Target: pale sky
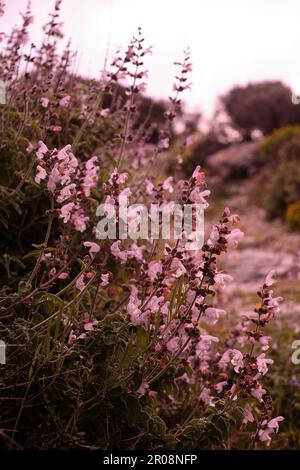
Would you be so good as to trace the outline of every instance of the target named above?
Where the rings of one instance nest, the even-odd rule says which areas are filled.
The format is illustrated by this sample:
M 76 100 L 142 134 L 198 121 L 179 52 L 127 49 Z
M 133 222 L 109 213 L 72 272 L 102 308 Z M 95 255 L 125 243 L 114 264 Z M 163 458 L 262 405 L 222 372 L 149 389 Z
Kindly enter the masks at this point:
M 218 96 L 234 85 L 266 79 L 279 79 L 291 86 L 295 92 L 300 93 L 300 0 L 63 0 L 62 9 L 62 19 L 65 23 L 64 32 L 67 39 L 71 36 L 74 46 L 80 50 L 79 71 L 85 75 L 97 77 L 102 68 L 109 37 L 111 54 L 121 44 L 127 44 L 139 25 L 142 26 L 147 45 L 153 45 L 154 56 L 147 56 L 147 67 L 150 71 L 148 93 L 156 98 L 167 98 L 172 87 L 175 68 L 172 61 L 182 58 L 182 50 L 190 45 L 194 67 L 191 77 L 193 88 L 191 92 L 186 91 L 184 97 L 190 109 L 200 107 L 207 116 L 211 113 Z M 32 4 L 35 22 L 31 27 L 33 41 L 39 41 L 41 33 L 40 25 L 45 22 L 48 12 L 52 10 L 54 0 L 32 0 Z M 25 9 L 28 0 L 6 0 L 6 13 L 0 20 L 0 30 L 7 32 L 13 24 L 18 23 L 18 12 Z

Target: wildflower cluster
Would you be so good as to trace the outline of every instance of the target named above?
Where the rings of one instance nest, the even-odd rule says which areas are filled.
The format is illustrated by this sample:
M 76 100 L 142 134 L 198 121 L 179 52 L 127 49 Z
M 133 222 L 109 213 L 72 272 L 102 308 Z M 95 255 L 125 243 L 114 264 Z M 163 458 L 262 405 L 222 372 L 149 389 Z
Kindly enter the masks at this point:
M 181 103 L 181 94 L 190 88 L 189 75 L 192 69 L 190 52 L 186 51 L 173 87 L 174 95 L 164 113 L 164 121 L 156 142 L 138 120 L 138 99 L 145 90 L 148 72 L 143 62 L 153 49 L 145 46 L 140 28 L 123 54 L 118 51 L 109 71 L 104 72 L 99 83 L 87 82 L 71 73 L 73 54 L 68 44 L 61 55 L 56 45 L 63 35 L 59 14 L 61 1 L 57 0 L 49 22 L 44 26 L 45 37 L 40 49 L 32 44 L 25 53 L 22 47 L 28 40 L 28 28 L 33 19 L 28 8 L 21 28 L 14 30 L 1 54 L 0 77 L 7 83 L 8 103 L 0 107 L 3 169 L 9 180 L 0 188 L 1 265 L 4 275 L 1 282 L 0 313 L 1 334 L 10 346 L 3 380 L 4 404 L 0 424 L 6 447 L 122 448 L 129 442 L 135 447 L 168 448 L 225 448 L 241 426 L 247 429 L 247 447 L 255 446 L 259 442 L 269 444 L 283 417 L 273 417 L 273 405 L 263 381 L 273 360 L 265 355 L 271 339 L 263 329 L 278 314 L 281 298 L 272 296 L 273 273 L 269 274 L 259 294 L 261 305 L 238 324 L 225 341 L 217 328 L 233 319 L 219 303 L 220 294 L 232 280 L 232 276 L 219 267 L 219 256 L 229 256 L 243 239 L 238 217 L 227 208 L 211 230 L 202 248 L 190 250 L 194 239 L 182 228 L 180 237 L 136 239 L 121 236 L 117 229 L 113 239 L 99 237 L 99 204 L 114 208 L 114 221 L 119 229 L 123 222 L 119 199 L 126 196 L 133 204 L 127 213 L 129 234 L 142 223 L 141 205 L 162 204 L 168 212 L 175 204 L 200 204 L 206 212 L 210 194 L 204 173 L 198 165 L 188 179 L 177 179 L 160 172 L 162 154 L 172 145 L 173 123 Z M 197 228 L 197 218 L 194 214 L 191 224 Z M 222 432 L 216 425 L 223 420 Z

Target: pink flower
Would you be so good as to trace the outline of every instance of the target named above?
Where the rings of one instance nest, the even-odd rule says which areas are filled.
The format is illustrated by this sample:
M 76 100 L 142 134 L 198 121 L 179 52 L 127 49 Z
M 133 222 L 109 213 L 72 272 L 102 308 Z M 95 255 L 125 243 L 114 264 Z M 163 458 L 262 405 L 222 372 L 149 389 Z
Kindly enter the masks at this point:
M 266 392 L 266 390 L 262 388 L 263 387 L 259 384 L 257 384 L 256 387 L 251 389 L 251 395 L 255 398 L 260 402 L 262 401 L 262 397 Z
M 138 297 L 138 291 L 136 287 L 137 286 L 131 286 L 131 292 L 127 309 L 130 319 L 133 325 L 146 324 L 148 319 L 148 316 L 141 312 L 140 308 L 141 302 L 139 298 Z
M 82 291 L 85 287 L 84 274 L 81 274 L 76 281 L 75 285 L 78 290 Z
M 145 183 L 146 193 L 150 195 L 153 194 L 154 189 L 154 185 L 152 183 L 149 179 L 146 179 Z
M 262 336 L 259 340 L 259 341 L 262 346 L 262 350 L 267 351 L 265 350 L 269 349 L 269 343 L 272 339 L 272 337 L 270 336 Z
M 107 287 L 105 286 L 109 285 L 110 275 L 110 273 L 104 273 L 106 274 L 101 274 L 101 281 L 102 281 L 100 285 L 102 286 L 100 287 Z
M 279 424 L 277 424 L 285 419 L 281 416 L 277 416 L 279 417 L 274 418 L 268 422 L 266 421 L 268 420 L 264 420 L 262 424 L 262 429 L 259 430 L 258 434 L 260 441 L 268 443 L 267 444 L 267 446 L 269 446 L 271 442 L 271 435 L 275 432 L 277 433 L 279 429 Z
M 136 259 L 138 261 L 142 261 L 143 259 L 143 253 L 142 253 L 145 247 L 146 246 L 139 246 L 135 243 L 134 242 L 131 246 L 131 249 L 127 251 L 127 255 L 131 257 Z
M 212 246 L 216 245 L 220 237 L 219 231 L 217 226 L 215 224 L 212 228 L 208 241 L 207 240 L 208 245 Z
M 47 259 L 52 257 L 52 253 L 44 253 L 46 254 L 42 255 L 41 260 L 43 261 L 47 260 Z
M 177 83 L 174 83 L 173 86 L 173 90 L 176 91 L 181 92 L 187 89 L 190 90 L 191 90 L 192 83 L 190 83 L 183 85 L 182 82 L 179 86 Z
M 136 89 L 141 93 L 143 93 L 147 91 L 147 84 L 146 82 L 143 82 L 139 83 L 137 86 L 136 84 Z
M 160 139 L 160 140 L 158 144 L 158 149 L 160 150 L 164 150 L 169 148 L 169 137 L 167 137 Z
M 110 111 L 110 108 L 104 108 L 106 109 L 102 109 L 100 112 L 100 116 L 104 118 L 105 118 L 109 115 Z
M 213 405 L 213 399 L 210 394 L 210 390 L 208 388 L 204 387 L 203 388 L 199 397 L 199 398 L 205 405 L 209 406 Z
M 89 253 L 92 258 L 93 256 L 93 255 L 98 253 L 100 250 L 100 246 L 96 243 L 87 241 L 83 243 L 84 246 L 89 248 Z
M 150 46 L 143 51 L 142 54 L 144 56 L 148 54 L 152 55 L 153 53 L 152 48 L 153 50 L 153 46 L 152 45 Z
M 230 399 L 234 401 L 238 398 L 236 393 L 237 389 L 237 384 L 233 384 L 230 389 Z
M 44 180 L 47 176 L 47 174 L 44 168 L 39 165 L 37 167 L 37 173 L 35 177 L 35 182 L 38 184 L 40 184 L 41 180 Z
M 29 36 L 28 32 L 24 32 L 21 37 L 20 40 L 21 44 L 26 45 L 29 40 Z
M 59 104 L 62 107 L 68 107 L 70 103 L 71 97 L 68 95 L 66 95 L 60 99 Z
M 97 156 L 94 156 L 88 160 L 85 165 L 85 175 L 83 181 L 83 190 L 84 194 L 86 197 L 90 197 L 91 192 L 91 188 L 95 187 L 97 184 L 98 177 L 97 175 L 99 168 L 97 164 L 95 162 L 99 161 Z
M 277 417 L 272 419 L 268 422 L 267 427 L 276 431 L 277 433 L 279 429 L 279 425 L 278 423 L 284 420 L 284 418 L 283 416 L 279 416 Z
M 244 424 L 251 423 L 255 421 L 254 416 L 253 416 L 251 407 L 248 405 L 246 405 L 243 411 L 244 415 L 244 417 L 242 423 Z
M 70 184 L 62 188 L 58 197 L 57 198 L 57 202 L 61 203 L 68 199 L 72 196 L 73 191 L 76 187 L 77 186 L 73 183 Z
M 218 273 L 214 275 L 215 287 L 222 289 L 225 289 L 227 283 L 231 282 L 233 279 L 233 277 L 227 274 L 223 273 Z
M 75 205 L 72 201 L 71 203 L 66 204 L 62 206 L 60 210 L 60 214 L 59 217 L 62 218 L 63 218 L 63 222 L 66 223 L 70 220 L 71 214 L 73 209 Z
M 51 277 L 55 275 L 56 273 L 56 269 L 54 266 L 49 272 L 49 276 Z
M 239 351 L 235 349 L 228 349 L 223 355 L 218 364 L 219 367 L 224 370 L 226 369 L 229 362 L 234 366 L 234 371 L 237 373 L 241 372 L 240 371 L 244 366 L 243 358 L 243 354 Z
M 244 367 L 243 359 L 243 355 L 240 351 L 236 350 L 232 350 L 233 355 L 231 361 L 231 362 L 234 366 L 234 370 L 238 373 L 240 370 L 240 369 Z
M 147 392 L 149 389 L 149 385 L 147 381 L 143 380 L 143 381 L 139 387 L 137 391 L 137 392 L 140 396 L 144 396 Z
M 29 143 L 26 149 L 26 150 L 28 153 L 32 153 L 34 149 L 34 147 L 32 143 Z
M 272 295 L 273 295 L 273 291 L 269 291 L 269 295 L 267 307 L 268 313 L 268 315 L 273 315 L 273 316 L 280 312 L 280 302 L 284 299 L 281 297 L 273 298 Z M 262 318 L 264 318 L 264 315 L 262 315 Z
M 58 133 L 62 131 L 62 127 L 59 125 L 53 125 L 48 128 L 48 129 L 53 132 Z
M 268 371 L 268 364 L 272 364 L 275 362 L 271 359 L 269 359 L 265 358 L 265 353 L 262 353 L 256 358 L 258 370 L 262 375 L 265 375 Z
M 174 337 L 168 341 L 166 346 L 167 346 L 168 351 L 172 353 L 173 354 L 177 353 L 180 347 L 180 338 L 178 337 Z
M 57 167 L 54 167 L 51 171 L 51 173 L 50 173 L 47 185 L 47 189 L 52 193 L 54 193 L 56 189 L 56 185 L 60 180 L 60 175 L 59 171 Z
M 4 1 L 0 1 L 0 17 L 4 15 L 5 9 L 5 3 Z
M 121 190 L 119 194 L 120 197 L 127 198 L 131 196 L 131 189 L 129 188 L 125 188 Z M 130 208 L 128 208 L 128 213 L 130 210 Z
M 186 273 L 186 269 L 180 260 L 176 257 L 174 257 L 171 264 L 170 268 L 175 278 L 179 278 L 182 275 Z
M 71 146 L 72 145 L 68 144 L 58 151 L 57 155 L 57 159 L 66 163 L 70 162 L 69 161 L 69 153 L 71 150 Z
M 111 245 L 110 249 L 112 254 L 117 258 L 118 258 L 123 262 L 127 261 L 127 253 L 126 251 L 122 251 L 120 250 L 121 240 L 117 240 Z
M 203 205 L 204 209 L 208 208 L 209 207 L 209 203 L 207 202 L 205 198 L 209 196 L 211 192 L 208 190 L 200 191 L 202 190 L 198 187 L 195 187 L 191 192 L 189 198 L 191 202 L 195 202 L 194 203 Z
M 113 205 L 117 204 L 116 203 L 115 199 L 111 196 L 110 195 L 106 197 L 105 202 L 106 210 L 105 208 L 107 215 L 109 212 L 109 206 Z
M 201 334 L 200 339 L 201 337 L 201 342 L 208 344 L 214 343 L 218 343 L 219 341 L 220 340 L 216 337 L 211 335 L 205 335 Z
M 162 273 L 162 267 L 161 262 L 153 260 L 149 262 L 148 266 L 148 270 L 147 272 L 149 277 L 152 282 L 156 279 L 157 279 L 158 275 Z
M 267 444 L 267 446 L 269 446 L 271 442 L 271 436 L 270 438 L 271 430 L 264 430 L 260 429 L 258 433 L 258 436 L 261 442 L 266 442 Z
M 194 171 L 192 175 L 192 177 L 196 179 L 197 184 L 204 184 L 205 182 L 205 173 L 199 170 L 202 168 L 198 165 Z
M 66 272 L 62 272 L 58 277 L 58 279 L 64 280 L 68 278 L 69 276 L 70 275 Z
M 160 304 L 164 301 L 164 297 L 162 296 L 159 297 L 154 295 L 151 298 L 147 304 L 146 308 L 151 310 L 150 311 L 153 313 L 157 313 L 160 307 Z
M 36 155 L 38 159 L 39 160 L 43 159 L 44 155 L 48 152 L 48 149 L 46 145 L 41 141 L 38 142 L 39 147 L 36 153 Z
M 94 326 L 92 322 L 88 322 L 84 323 L 84 327 L 83 325 L 85 331 L 92 331 L 94 328 Z
M 239 225 L 240 221 L 240 216 L 236 214 L 232 214 L 232 215 L 228 217 L 228 219 L 232 227 L 237 227 L 235 226 Z
M 226 381 L 222 381 L 218 383 L 214 386 L 214 389 L 218 392 L 216 393 L 220 393 L 224 390 L 222 389 L 227 386 L 228 382 Z
M 89 217 L 84 215 L 83 211 L 82 209 L 78 209 L 72 216 L 72 222 L 74 226 L 75 230 L 79 231 L 80 232 L 84 232 L 86 229 L 86 222 L 90 221 L 89 220 Z
M 242 241 L 244 237 L 244 233 L 239 229 L 233 229 L 229 234 L 225 236 L 225 237 L 227 241 L 227 247 L 230 248 L 234 249 L 237 248 L 238 244 Z
M 41 106 L 45 108 L 47 108 L 49 104 L 49 99 L 45 97 L 42 97 L 40 100 Z
M 276 281 L 275 282 L 274 276 L 276 272 L 274 269 L 270 271 L 266 277 L 265 281 L 265 285 L 268 287 L 272 286 Z
M 123 173 L 119 174 L 117 169 L 115 168 L 112 173 L 109 179 L 109 183 L 112 184 L 115 182 L 118 184 L 123 184 L 127 181 L 128 177 L 128 173 Z
M 209 307 L 204 311 L 203 318 L 208 324 L 214 324 L 219 320 L 220 316 L 222 316 L 226 315 L 226 311 L 222 309 L 215 308 Z
M 174 189 L 172 185 L 173 177 L 171 176 L 169 177 L 164 181 L 162 186 L 164 190 L 169 191 L 167 192 L 173 193 Z
M 196 347 L 196 357 L 197 357 L 199 361 L 201 361 L 205 369 L 208 365 L 207 360 L 209 360 L 212 347 L 214 344 L 219 342 L 218 338 L 217 338 L 213 336 L 204 334 L 206 335 L 200 335 L 200 340 L 197 342 Z M 189 324 L 185 326 L 185 330 L 187 331 L 187 327 L 192 328 L 193 328 L 192 324 Z
M 95 166 L 95 162 L 99 161 L 97 156 L 94 156 L 92 157 L 88 160 L 87 161 L 85 165 L 87 170 L 94 170 Z

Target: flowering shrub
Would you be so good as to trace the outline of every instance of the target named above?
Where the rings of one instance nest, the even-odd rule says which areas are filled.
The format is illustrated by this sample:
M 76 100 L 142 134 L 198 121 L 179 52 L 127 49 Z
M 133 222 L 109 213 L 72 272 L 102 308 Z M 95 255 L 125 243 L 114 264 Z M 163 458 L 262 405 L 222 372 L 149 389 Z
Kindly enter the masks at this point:
M 271 396 L 264 385 L 264 378 L 273 362 L 268 356 L 270 337 L 263 330 L 277 314 L 282 297 L 273 297 L 274 272 L 270 272 L 258 294 L 259 305 L 224 336 L 218 335 L 217 324 L 231 325 L 229 314 L 218 303 L 219 295 L 233 278 L 218 267 L 218 258 L 236 248 L 244 235 L 238 227 L 239 217 L 226 208 L 214 226 L 201 250 L 190 251 L 185 232 L 178 241 L 115 239 L 100 240 L 97 233 L 97 206 L 103 202 L 116 206 L 117 226 L 120 222 L 117 203 L 119 195 L 128 197 L 132 203 L 201 204 L 207 209 L 209 195 L 204 174 L 198 166 L 188 179 L 179 181 L 159 175 L 161 159 L 169 147 L 172 128 L 183 92 L 190 87 L 188 76 L 192 68 L 189 51 L 185 52 L 183 60 L 175 63 L 178 69 L 168 110 L 156 144 L 149 145 L 149 130 L 144 126 L 137 127 L 139 97 L 146 87 L 147 72 L 144 63 L 153 49 L 146 46 L 140 29 L 126 49 L 118 52 L 109 70 L 103 72 L 100 82 L 86 85 L 70 73 L 73 54 L 69 46 L 61 56 L 57 53 L 57 42 L 62 36 L 58 1 L 45 29 L 45 39 L 39 49 L 32 45 L 24 52 L 32 17 L 29 9 L 23 17 L 23 25 L 7 37 L 1 56 L 1 75 L 6 84 L 7 100 L 1 107 L 1 262 L 0 335 L 7 345 L 7 363 L 3 368 L 1 393 L 2 399 L 0 425 L 4 448 L 142 448 L 197 449 L 248 448 L 269 445 L 284 417 L 274 416 Z M 118 82 L 125 86 L 127 101 L 118 107 Z M 114 105 L 108 108 L 102 106 L 104 93 L 112 93 Z M 132 222 L 138 222 L 138 211 L 131 211 Z M 239 440 L 239 432 L 247 437 Z

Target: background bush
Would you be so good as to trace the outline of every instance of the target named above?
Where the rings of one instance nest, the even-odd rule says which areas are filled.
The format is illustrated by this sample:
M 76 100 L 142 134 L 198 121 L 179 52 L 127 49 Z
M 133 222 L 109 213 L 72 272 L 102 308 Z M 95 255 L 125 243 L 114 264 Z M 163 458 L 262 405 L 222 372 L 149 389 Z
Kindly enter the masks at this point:
M 262 201 L 270 217 L 280 217 L 284 219 L 286 212 L 288 206 L 293 203 L 299 200 L 300 196 L 300 126 L 291 126 L 276 131 L 265 139 L 260 146 L 263 158 L 265 157 L 266 165 L 262 173 L 259 178 L 259 184 L 263 184 L 264 190 L 261 194 Z
M 233 88 L 225 95 L 221 98 L 221 102 L 231 121 L 231 126 L 240 133 L 242 139 L 247 140 L 251 140 L 253 131 L 258 130 L 265 136 L 274 130 L 290 124 L 300 123 L 300 113 L 299 106 L 295 106 L 291 100 L 292 92 L 290 88 L 278 81 L 266 81 L 258 83 L 251 83 L 245 86 L 238 86 Z
M 287 207 L 286 216 L 286 220 L 291 230 L 300 231 L 300 201 L 297 201 L 292 204 L 291 204 Z

